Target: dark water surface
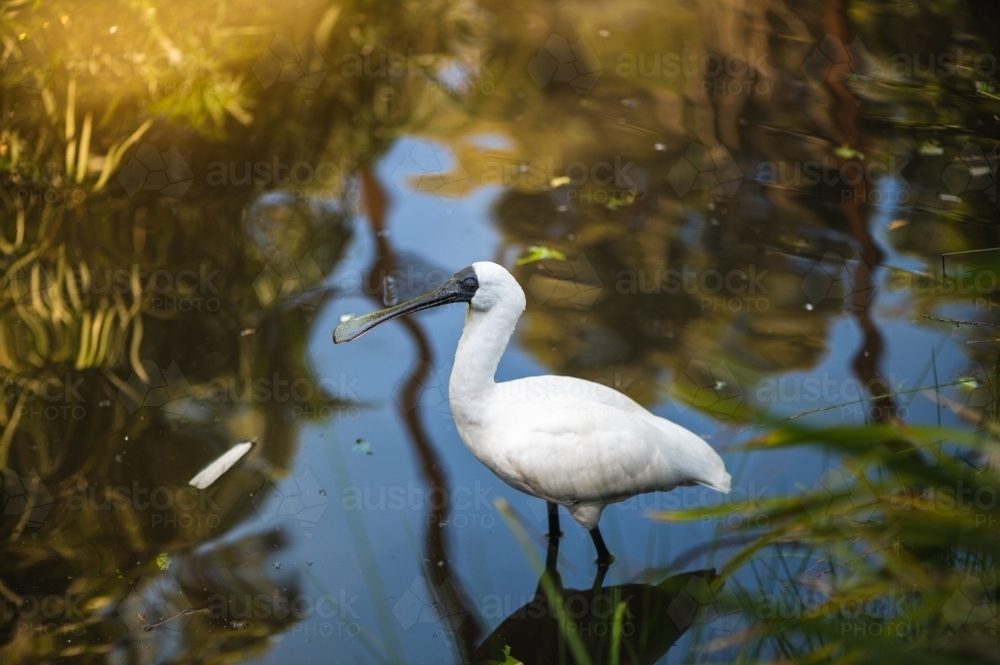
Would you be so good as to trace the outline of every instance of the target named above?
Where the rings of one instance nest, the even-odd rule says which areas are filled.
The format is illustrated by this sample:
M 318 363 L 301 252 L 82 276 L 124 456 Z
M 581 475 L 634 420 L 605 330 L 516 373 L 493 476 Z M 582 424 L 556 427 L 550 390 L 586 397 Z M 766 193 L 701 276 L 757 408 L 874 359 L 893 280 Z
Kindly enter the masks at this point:
M 692 615 L 714 574 L 746 541 L 738 532 L 762 498 L 836 485 L 842 460 L 817 448 L 750 453 L 735 448 L 789 419 L 805 425 L 931 424 L 969 427 L 960 406 L 994 412 L 998 340 L 996 146 L 1000 137 L 996 8 L 977 2 L 780 2 L 472 3 L 192 3 L 11 3 L 0 9 L 5 68 L 2 86 L 0 241 L 5 270 L 0 339 L 3 512 L 0 519 L 0 664 L 54 662 L 161 663 L 427 663 L 504 661 L 503 647 L 528 664 L 555 638 L 559 622 L 534 600 L 545 543 L 545 505 L 504 485 L 464 448 L 447 406 L 447 382 L 465 306 L 442 307 L 387 325 L 349 345 L 331 344 L 337 321 L 421 294 L 476 260 L 506 265 L 526 290 L 528 306 L 498 371 L 498 381 L 554 372 L 605 383 L 704 437 L 725 458 L 735 489 L 727 498 L 703 487 L 641 497 L 607 508 L 601 527 L 617 561 L 596 593 L 591 539 L 564 514 L 558 570 L 584 646 L 596 655 L 618 630 L 631 651 L 620 662 L 730 661 L 735 651 L 717 645 L 741 628 L 735 615 Z M 205 491 L 187 484 L 211 460 L 245 440 L 252 450 Z M 724 500 L 733 514 L 671 524 L 650 513 L 716 506 Z M 502 498 L 516 515 L 514 530 L 497 505 Z M 746 569 L 734 578 L 750 584 L 761 571 Z

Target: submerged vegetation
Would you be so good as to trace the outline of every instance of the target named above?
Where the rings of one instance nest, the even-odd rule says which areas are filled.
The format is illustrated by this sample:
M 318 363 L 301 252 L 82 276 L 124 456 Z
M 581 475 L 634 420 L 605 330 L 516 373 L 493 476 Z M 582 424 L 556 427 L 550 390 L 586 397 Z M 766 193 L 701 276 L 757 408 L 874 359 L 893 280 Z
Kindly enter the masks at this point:
M 372 234 L 378 256 L 366 294 L 385 301 L 386 273 L 426 263 L 394 249 L 386 224 L 388 178 L 403 193 L 457 199 L 492 190 L 499 259 L 513 267 L 531 301 L 516 342 L 549 371 L 606 382 L 647 406 L 666 398 L 741 431 L 740 455 L 781 456 L 805 448 L 834 460 L 816 483 L 743 504 L 657 514 L 664 521 L 717 520 L 716 571 L 652 568 L 638 581 L 609 586 L 604 616 L 562 614 L 567 598 L 595 599 L 542 572 L 533 602 L 490 628 L 452 568 L 448 507 L 434 509 L 418 560 L 457 661 L 530 664 L 534 647 L 568 662 L 655 662 L 675 643 L 686 645 L 684 661 L 995 662 L 997 657 L 997 560 L 1000 538 L 997 372 L 1000 253 L 969 254 L 999 246 L 995 185 L 1000 85 L 995 68 L 1000 19 L 986 2 L 629 2 L 626 6 L 519 2 L 304 2 L 291 10 L 277 3 L 15 2 L 0 5 L 0 250 L 4 257 L 0 311 L 0 461 L 5 499 L 0 524 L 0 662 L 228 662 L 263 656 L 296 621 L 276 611 L 248 623 L 231 599 L 263 594 L 279 605 L 297 596 L 304 582 L 268 565 L 265 554 L 291 546 L 279 527 L 238 534 L 294 465 L 301 425 L 361 404 L 327 390 L 306 349 L 325 306 L 341 294 L 329 282 L 357 234 Z M 758 389 L 771 378 L 816 370 L 832 351 L 845 355 L 860 393 L 813 401 Z M 433 444 L 412 407 L 427 377 L 415 371 L 398 405 L 428 487 L 448 487 Z M 355 650 L 376 662 L 406 662 L 384 597 Z M 219 482 L 207 503 L 186 482 L 236 441 L 253 440 L 254 450 Z M 917 377 L 901 392 L 883 377 L 889 341 L 907 333 Z M 415 137 L 441 147 L 431 167 L 413 152 L 400 174 L 379 172 L 380 161 L 401 140 Z M 544 69 L 554 35 L 582 49 L 571 81 Z M 251 396 L 256 381 L 300 382 L 307 396 L 293 404 Z M 734 73 L 676 69 L 671 56 L 755 63 Z M 29 598 L 74 598 L 49 618 L 24 611 Z M 164 489 L 169 500 L 152 508 L 118 489 Z M 861 417 L 833 426 L 830 413 L 860 405 Z M 407 330 L 426 361 L 432 357 L 421 327 Z M 946 370 L 936 355 L 950 343 L 961 358 Z M 867 58 L 834 58 L 858 39 Z M 835 341 L 835 327 L 846 321 L 857 339 Z M 576 640 L 574 625 L 609 637 Z M 736 295 L 717 285 L 741 274 Z M 627 623 L 641 634 L 615 638 Z M 822 51 L 824 36 L 841 50 Z

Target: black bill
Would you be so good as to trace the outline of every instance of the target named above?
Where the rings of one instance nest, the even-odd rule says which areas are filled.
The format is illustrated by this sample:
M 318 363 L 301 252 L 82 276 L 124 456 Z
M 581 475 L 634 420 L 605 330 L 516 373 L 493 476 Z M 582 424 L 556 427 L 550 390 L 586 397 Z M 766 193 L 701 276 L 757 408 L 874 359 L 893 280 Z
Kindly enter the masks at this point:
M 334 343 L 342 343 L 351 341 L 385 322 L 403 315 L 446 304 L 471 301 L 478 287 L 478 280 L 473 268 L 469 267 L 460 271 L 438 288 L 426 294 L 386 309 L 351 319 L 340 324 L 335 330 L 333 336 Z

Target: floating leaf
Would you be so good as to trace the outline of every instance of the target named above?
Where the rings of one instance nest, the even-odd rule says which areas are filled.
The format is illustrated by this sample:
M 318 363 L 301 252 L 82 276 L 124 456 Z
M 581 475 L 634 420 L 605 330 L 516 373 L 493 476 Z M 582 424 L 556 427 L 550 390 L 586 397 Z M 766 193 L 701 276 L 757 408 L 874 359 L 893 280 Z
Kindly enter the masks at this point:
M 864 160 L 864 155 L 850 147 L 848 144 L 843 144 L 834 151 L 836 156 L 843 159 L 855 159 Z
M 515 658 L 510 655 L 510 645 L 505 645 L 503 651 L 504 661 L 494 660 L 484 661 L 483 665 L 523 665 L 522 661 Z
M 918 149 L 919 154 L 925 156 L 938 156 L 944 154 L 944 149 L 940 146 L 931 143 L 927 141 L 923 141 L 920 145 Z
M 516 261 L 516 266 L 521 266 L 537 262 L 548 260 L 552 260 L 567 261 L 566 257 L 562 252 L 545 246 L 534 245 L 529 247 L 527 255 L 520 258 Z
M 156 563 L 158 567 L 161 571 L 166 571 L 170 567 L 171 563 L 171 557 L 166 553 L 159 553 L 156 558 Z
M 611 194 L 608 199 L 608 201 L 604 203 L 604 207 L 613 211 L 621 207 L 626 207 L 631 205 L 636 200 L 636 194 L 635 190 L 626 190 L 619 196 L 616 194 Z

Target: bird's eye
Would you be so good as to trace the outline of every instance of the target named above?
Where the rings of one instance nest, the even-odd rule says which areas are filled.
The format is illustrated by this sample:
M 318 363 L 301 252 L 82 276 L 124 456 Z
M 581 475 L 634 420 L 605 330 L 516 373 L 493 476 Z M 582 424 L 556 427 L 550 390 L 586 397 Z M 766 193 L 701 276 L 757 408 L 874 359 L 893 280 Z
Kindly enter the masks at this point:
M 467 279 L 463 281 L 463 286 L 467 289 L 472 290 L 476 289 L 478 285 L 476 280 L 472 279 Z

